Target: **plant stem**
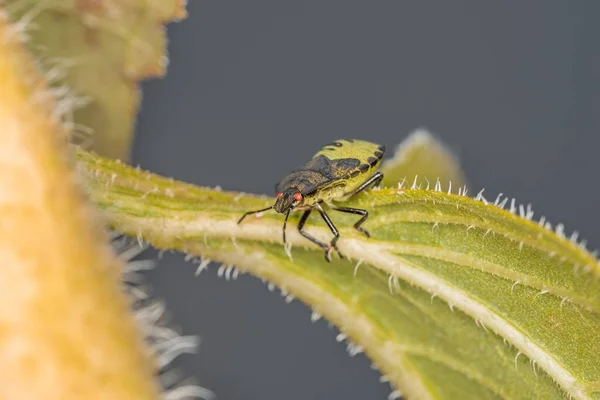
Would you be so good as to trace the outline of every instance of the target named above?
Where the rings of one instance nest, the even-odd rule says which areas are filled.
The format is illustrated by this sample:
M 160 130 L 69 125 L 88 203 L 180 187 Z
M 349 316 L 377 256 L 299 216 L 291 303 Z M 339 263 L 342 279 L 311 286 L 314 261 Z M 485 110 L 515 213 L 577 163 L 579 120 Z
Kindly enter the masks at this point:
M 0 9 L 0 227 L 0 252 L 2 259 L 0 274 L 0 398 L 9 400 L 32 399 L 90 400 L 99 399 L 159 399 L 159 387 L 154 377 L 155 367 L 143 343 L 142 336 L 128 309 L 128 303 L 120 286 L 120 270 L 122 266 L 112 252 L 94 209 L 85 200 L 77 185 L 67 147 L 68 133 L 54 112 L 57 106 L 35 64 L 18 39 L 20 33 Z

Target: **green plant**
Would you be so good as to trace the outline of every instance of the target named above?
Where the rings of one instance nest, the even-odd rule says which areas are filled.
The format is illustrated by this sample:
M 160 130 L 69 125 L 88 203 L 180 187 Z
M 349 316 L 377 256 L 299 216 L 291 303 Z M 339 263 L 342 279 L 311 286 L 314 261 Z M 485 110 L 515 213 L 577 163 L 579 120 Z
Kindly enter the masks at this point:
M 567 398 L 600 400 L 600 301 L 599 266 L 596 258 L 574 234 L 567 237 L 561 224 L 552 227 L 544 218 L 534 222 L 532 210 L 501 196 L 490 202 L 481 193 L 469 198 L 460 167 L 442 146 L 425 133 L 417 133 L 401 146 L 393 159 L 384 166 L 387 187 L 359 195 L 349 204 L 371 211 L 367 226 L 372 236 L 367 238 L 352 229 L 353 217 L 341 215 L 335 221 L 344 238 L 338 244 L 347 261 L 334 257 L 330 265 L 323 258 L 321 249 L 306 242 L 295 230 L 289 229 L 290 248 L 281 245 L 281 217 L 273 213 L 249 218 L 240 227 L 235 222 L 245 211 L 271 205 L 274 198 L 219 191 L 174 181 L 74 147 L 78 176 L 96 211 L 110 227 L 161 249 L 175 249 L 200 258 L 200 269 L 211 260 L 222 264 L 225 276 L 246 271 L 278 286 L 286 296 L 295 296 L 312 307 L 314 319 L 322 315 L 341 329 L 340 339 L 348 338 L 350 353 L 364 351 L 407 399 Z M 307 230 L 322 240 L 330 236 L 326 227 L 313 223 Z M 64 236 L 74 241 L 80 239 L 67 231 Z M 18 51 L 16 42 L 10 42 L 12 53 Z M 134 382 L 144 382 L 131 370 Z M 140 358 L 139 370 L 148 368 Z M 38 110 L 42 116 L 50 108 Z

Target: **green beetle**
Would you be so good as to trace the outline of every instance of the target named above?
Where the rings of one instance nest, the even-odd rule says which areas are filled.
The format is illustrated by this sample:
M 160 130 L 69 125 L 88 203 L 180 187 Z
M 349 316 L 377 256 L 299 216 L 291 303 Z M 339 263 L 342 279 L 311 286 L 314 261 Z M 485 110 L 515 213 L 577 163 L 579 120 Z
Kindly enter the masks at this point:
M 346 201 L 353 196 L 371 186 L 378 186 L 383 178 L 382 172 L 376 172 L 384 155 L 385 147 L 366 141 L 350 139 L 340 139 L 323 147 L 309 162 L 299 169 L 293 171 L 275 186 L 277 199 L 274 205 L 263 209 L 247 212 L 239 219 L 238 224 L 248 215 L 274 209 L 279 213 L 285 214 L 283 229 L 283 242 L 286 243 L 286 228 L 288 217 L 292 211 L 304 211 L 298 225 L 299 232 L 306 238 L 323 248 L 326 260 L 331 262 L 331 250 L 335 249 L 343 258 L 336 245 L 340 235 L 338 230 L 322 207 L 323 203 L 328 205 L 331 209 L 342 212 L 360 215 L 360 219 L 354 224 L 354 228 L 370 237 L 368 231 L 361 227 L 368 217 L 367 210 L 337 206 L 333 203 Z M 334 236 L 329 244 L 324 243 L 313 237 L 303 230 L 305 223 L 313 209 L 317 209 Z

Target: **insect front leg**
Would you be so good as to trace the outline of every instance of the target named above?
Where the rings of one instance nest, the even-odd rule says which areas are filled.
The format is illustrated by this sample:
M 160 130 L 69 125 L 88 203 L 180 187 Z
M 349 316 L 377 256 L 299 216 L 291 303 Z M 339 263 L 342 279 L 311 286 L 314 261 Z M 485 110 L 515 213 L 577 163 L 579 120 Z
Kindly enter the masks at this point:
M 334 237 L 326 249 L 325 257 L 327 261 L 331 261 L 331 250 L 332 248 L 336 250 L 341 258 L 344 258 L 343 254 L 339 250 L 336 244 L 340 236 L 339 232 L 333 223 L 318 202 L 315 206 L 319 212 L 322 218 L 323 218 L 333 234 L 334 234 Z
M 327 251 L 329 247 L 327 244 L 320 241 L 315 238 L 314 237 L 303 230 L 305 223 L 309 216 L 312 210 L 313 209 L 307 209 L 303 214 L 298 224 L 298 229 L 300 234 L 315 244 L 319 246 L 324 249 L 327 253 Z
M 361 209 L 352 208 L 346 207 L 333 207 L 331 208 L 337 211 L 353 214 L 359 215 L 363 216 L 354 224 L 354 228 L 363 233 L 368 237 L 370 237 L 370 233 L 365 229 L 360 226 L 367 220 L 369 215 L 368 211 Z

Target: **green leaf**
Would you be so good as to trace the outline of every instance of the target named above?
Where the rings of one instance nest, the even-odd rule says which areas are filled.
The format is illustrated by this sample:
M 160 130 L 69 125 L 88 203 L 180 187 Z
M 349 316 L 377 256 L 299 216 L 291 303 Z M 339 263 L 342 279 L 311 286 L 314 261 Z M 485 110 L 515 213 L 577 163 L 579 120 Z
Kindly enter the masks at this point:
M 185 17 L 184 0 L 122 0 L 118 1 L 76 0 L 2 0 L 0 4 L 4 3 L 12 19 L 27 25 L 28 47 L 42 62 L 49 78 L 57 89 L 55 93 L 64 98 L 63 104 L 67 117 L 79 133 L 78 143 L 92 143 L 91 147 L 100 154 L 125 161 L 129 159 L 138 108 L 141 99 L 138 83 L 143 78 L 164 76 L 167 64 L 166 51 L 166 37 L 164 23 Z M 61 90 L 66 87 L 71 91 L 66 94 Z
M 426 130 L 420 129 L 410 134 L 396 149 L 392 158 L 383 162 L 381 169 L 384 175 L 382 186 L 395 186 L 400 182 L 411 184 L 415 187 L 432 188 L 437 184 L 441 190 L 447 191 L 452 186 L 455 192 L 467 183 L 458 159 L 438 140 Z
M 512 204 L 512 213 L 478 195 L 476 199 L 434 190 L 395 188 L 376 190 L 358 196 L 350 204 L 368 209 L 371 215 L 365 226 L 373 237 L 368 238 L 351 228 L 356 219 L 346 214 L 330 214 L 342 234 L 338 247 L 347 258 L 325 262 L 322 251 L 292 229 L 287 230 L 292 247 L 285 250 L 281 242 L 282 217 L 274 212 L 247 218 L 240 226 L 236 222 L 244 212 L 273 204 L 273 198 L 225 192 L 185 184 L 79 151 L 79 168 L 91 199 L 103 210 L 111 226 L 162 249 L 175 249 L 202 257 L 201 268 L 211 259 L 224 264 L 221 271 L 227 278 L 241 269 L 279 286 L 284 294 L 299 298 L 336 325 L 351 340 L 350 353 L 363 349 L 397 389 L 409 399 L 559 399 L 563 398 L 600 399 L 600 271 L 597 259 L 582 246 L 564 237 L 564 228 L 559 224 L 554 232 L 544 220 L 541 225 L 531 220 L 531 210 Z M 332 236 L 319 218 L 308 219 L 308 232 L 325 241 Z M 298 218 L 295 214 L 287 226 L 293 227 Z

